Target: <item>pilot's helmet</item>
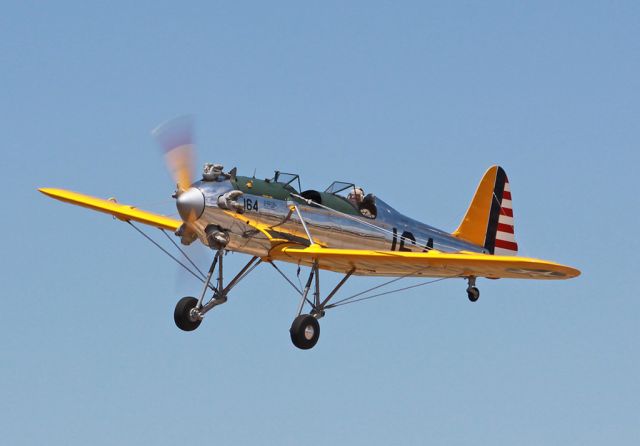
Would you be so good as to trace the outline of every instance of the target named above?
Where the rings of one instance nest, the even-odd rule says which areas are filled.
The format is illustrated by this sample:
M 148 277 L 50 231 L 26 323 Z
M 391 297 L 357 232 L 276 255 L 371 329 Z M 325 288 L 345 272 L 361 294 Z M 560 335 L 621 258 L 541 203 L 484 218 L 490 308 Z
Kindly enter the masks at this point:
M 354 187 L 353 191 L 352 191 L 348 194 L 347 199 L 354 204 L 358 205 L 358 203 L 362 202 L 364 195 L 364 191 L 362 188 L 358 187 Z

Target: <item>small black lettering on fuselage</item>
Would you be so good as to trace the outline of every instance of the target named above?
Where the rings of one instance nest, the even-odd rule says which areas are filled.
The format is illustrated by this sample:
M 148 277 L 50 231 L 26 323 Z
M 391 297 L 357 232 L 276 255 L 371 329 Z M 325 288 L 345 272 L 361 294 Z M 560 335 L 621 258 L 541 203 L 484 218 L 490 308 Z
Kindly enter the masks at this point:
M 399 251 L 409 252 L 413 251 L 410 249 L 405 247 L 405 241 L 410 241 L 412 245 L 416 246 L 416 241 L 415 237 L 411 232 L 407 231 L 403 231 L 400 238 Z
M 244 207 L 245 211 L 258 211 L 258 200 L 254 200 L 249 198 L 245 198 L 243 199 L 244 203 Z
M 434 244 L 433 238 L 429 237 L 425 246 L 418 245 L 415 237 L 412 232 L 404 230 L 400 237 L 400 241 L 398 251 L 409 252 L 413 252 L 413 250 L 406 246 L 410 243 L 410 246 L 415 246 L 419 248 L 423 248 L 421 252 L 426 252 L 432 249 Z M 394 226 L 392 229 L 393 234 L 391 246 L 391 251 L 395 251 L 397 245 L 397 236 L 398 230 Z

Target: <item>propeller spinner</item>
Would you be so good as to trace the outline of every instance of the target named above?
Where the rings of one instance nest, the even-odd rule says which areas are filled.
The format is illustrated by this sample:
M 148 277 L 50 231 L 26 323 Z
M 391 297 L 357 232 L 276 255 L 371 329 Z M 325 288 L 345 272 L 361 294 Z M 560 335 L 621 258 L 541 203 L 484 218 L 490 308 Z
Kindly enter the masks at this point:
M 176 206 L 181 217 L 186 222 L 194 222 L 201 216 L 204 211 L 205 205 L 205 197 L 200 189 L 193 187 L 177 195 Z

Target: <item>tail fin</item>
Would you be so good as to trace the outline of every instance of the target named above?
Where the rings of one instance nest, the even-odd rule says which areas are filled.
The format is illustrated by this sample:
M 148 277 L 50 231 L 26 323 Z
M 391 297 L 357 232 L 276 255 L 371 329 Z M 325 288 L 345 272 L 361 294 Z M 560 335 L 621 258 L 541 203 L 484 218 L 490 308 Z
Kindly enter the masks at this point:
M 468 210 L 458 228 L 453 232 L 453 236 L 484 247 L 489 253 L 499 255 L 517 255 L 518 246 L 515 240 L 511 193 L 508 179 L 504 170 L 499 166 L 492 166 L 487 170 L 479 184 Z

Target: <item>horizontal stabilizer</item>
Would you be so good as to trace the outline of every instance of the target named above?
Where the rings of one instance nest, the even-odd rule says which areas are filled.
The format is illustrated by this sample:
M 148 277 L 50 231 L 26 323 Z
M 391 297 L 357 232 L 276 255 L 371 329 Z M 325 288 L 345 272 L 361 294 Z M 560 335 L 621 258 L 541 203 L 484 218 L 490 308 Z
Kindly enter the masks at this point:
M 39 191 L 46 195 L 61 201 L 109 214 L 123 221 L 134 221 L 159 228 L 175 231 L 182 225 L 182 221 L 173 219 L 168 217 L 141 210 L 129 205 L 120 204 L 116 202 L 61 189 L 49 188 L 40 188 Z

